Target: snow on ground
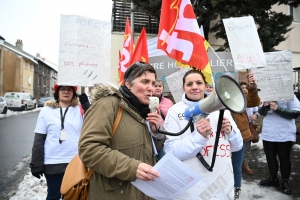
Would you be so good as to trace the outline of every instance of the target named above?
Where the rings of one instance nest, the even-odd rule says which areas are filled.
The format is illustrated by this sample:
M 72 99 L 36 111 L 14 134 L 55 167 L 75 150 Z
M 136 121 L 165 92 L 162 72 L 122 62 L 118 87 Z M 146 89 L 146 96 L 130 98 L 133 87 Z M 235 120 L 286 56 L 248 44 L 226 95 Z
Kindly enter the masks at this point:
M 9 199 L 12 200 L 42 200 L 46 198 L 47 192 L 46 181 L 43 175 L 42 179 L 38 179 L 32 176 L 30 172 L 26 175 L 25 175 L 24 179 L 19 185 L 17 193 L 14 196 Z M 254 182 L 248 182 L 244 180 L 242 182 L 242 191 L 240 199 L 247 200 L 252 200 L 256 199 L 263 200 L 277 199 L 284 200 L 289 200 L 293 199 L 293 198 L 278 191 L 271 187 L 262 187 L 258 185 L 259 181 L 260 180 L 258 180 Z
M 0 120 L 4 118 L 6 118 L 22 114 L 24 114 L 32 112 L 36 112 L 41 110 L 41 108 L 34 108 L 36 109 L 25 111 L 15 111 L 7 110 L 7 114 L 0 114 Z
M 23 181 L 19 185 L 19 187 L 15 195 L 10 198 L 10 200 L 42 200 L 46 198 L 47 192 L 46 180 L 45 180 L 44 176 L 40 179 L 33 177 L 29 171 L 25 176 Z M 278 199 L 283 200 L 289 200 L 294 199 L 290 196 L 286 195 L 279 191 L 278 191 L 271 187 L 262 187 L 258 185 L 260 180 L 256 180 L 255 182 L 249 182 L 242 179 L 242 191 L 240 199 L 247 200 L 253 200 L 257 199 L 262 200 Z M 262 143 L 260 142 L 255 144 L 253 148 L 258 148 L 262 149 Z M 260 159 L 259 157 L 260 162 L 266 162 L 265 155 L 261 155 Z M 295 147 L 293 148 L 299 148 L 299 144 Z M 300 200 L 300 198 L 296 199 Z
M 10 198 L 10 200 L 44 200 L 47 194 L 47 190 L 46 181 L 44 176 L 40 179 L 33 177 L 29 171 L 24 177 L 24 179 L 19 185 L 15 195 Z M 284 194 L 278 191 L 271 187 L 262 187 L 258 185 L 259 181 L 251 182 L 246 181 L 242 179 L 242 191 L 240 199 L 247 200 L 253 200 L 257 199 L 262 200 L 278 199 L 283 200 L 289 200 L 293 199 L 292 197 Z M 0 119 L 9 117 L 30 112 L 40 111 L 41 108 L 36 108 L 36 109 L 28 111 L 17 112 L 9 111 L 6 115 L 0 114 Z M 258 143 L 252 144 L 251 149 L 258 149 L 263 150 L 262 139 Z M 261 155 L 258 162 L 262 162 L 266 163 L 265 155 Z M 293 147 L 294 150 L 300 150 L 300 145 L 296 144 Z M 296 199 L 300 200 L 300 198 Z

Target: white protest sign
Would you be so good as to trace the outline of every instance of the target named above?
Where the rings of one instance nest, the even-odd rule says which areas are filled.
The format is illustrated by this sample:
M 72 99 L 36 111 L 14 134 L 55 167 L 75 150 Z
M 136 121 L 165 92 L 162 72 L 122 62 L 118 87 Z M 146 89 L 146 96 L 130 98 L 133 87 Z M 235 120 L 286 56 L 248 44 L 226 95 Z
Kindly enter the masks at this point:
M 261 90 L 259 94 L 261 101 L 272 101 L 285 100 L 289 100 L 294 98 L 293 85 L 293 80 L 292 53 L 289 49 L 285 51 L 281 51 L 265 53 L 267 63 L 267 67 L 263 68 L 252 69 L 251 71 L 254 75 L 256 79 L 257 87 Z
M 234 67 L 236 71 L 260 67 L 266 67 L 266 62 L 261 44 L 259 38 L 254 20 L 252 16 L 248 16 L 246 17 L 233 18 L 223 19 L 223 20 L 231 51 L 234 62 Z
M 183 83 L 182 79 L 186 72 L 190 70 L 191 69 L 185 68 L 182 69 L 166 77 L 166 80 L 173 97 L 176 103 L 180 102 L 182 98 L 182 94 L 184 93 L 183 88 Z
M 98 20 L 80 16 L 68 15 L 61 15 L 60 34 L 59 54 L 58 75 L 58 84 L 65 85 L 92 86 L 98 83 L 104 83 L 110 80 L 110 65 L 111 43 L 111 22 L 101 21 Z

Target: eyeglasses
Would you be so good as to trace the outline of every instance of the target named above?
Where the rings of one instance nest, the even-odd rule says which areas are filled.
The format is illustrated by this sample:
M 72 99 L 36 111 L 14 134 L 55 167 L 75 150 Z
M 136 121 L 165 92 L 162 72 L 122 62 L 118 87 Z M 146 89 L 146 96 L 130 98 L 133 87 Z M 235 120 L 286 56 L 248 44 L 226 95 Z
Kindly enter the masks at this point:
M 62 92 L 67 92 L 70 93 L 68 92 L 73 92 L 73 88 L 69 87 L 62 87 L 62 89 L 61 87 L 59 91 Z

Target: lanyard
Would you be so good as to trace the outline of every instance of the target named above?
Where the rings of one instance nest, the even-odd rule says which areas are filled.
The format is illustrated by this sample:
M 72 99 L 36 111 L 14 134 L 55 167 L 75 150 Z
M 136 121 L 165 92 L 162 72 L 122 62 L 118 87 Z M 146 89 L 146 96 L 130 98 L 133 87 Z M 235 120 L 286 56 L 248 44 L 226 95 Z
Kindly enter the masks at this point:
M 68 110 L 69 106 L 68 106 L 65 111 L 63 115 L 62 110 L 61 106 L 60 108 L 60 112 L 61 120 L 61 130 L 65 129 L 64 128 L 64 122 L 65 116 Z

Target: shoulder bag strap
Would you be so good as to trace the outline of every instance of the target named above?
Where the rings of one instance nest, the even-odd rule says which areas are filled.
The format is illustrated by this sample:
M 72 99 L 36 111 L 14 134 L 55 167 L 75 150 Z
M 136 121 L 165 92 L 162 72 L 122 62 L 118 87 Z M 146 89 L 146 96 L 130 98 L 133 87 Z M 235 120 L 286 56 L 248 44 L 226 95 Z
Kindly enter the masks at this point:
M 118 126 L 122 115 L 122 108 L 123 107 L 119 106 L 118 113 L 116 119 L 113 124 L 113 129 L 112 132 L 111 137 L 112 139 Z
M 111 136 L 112 139 L 118 126 L 122 115 L 122 111 L 123 111 L 121 106 L 119 106 L 118 113 L 116 119 L 113 124 L 113 128 Z M 86 175 L 85 178 L 86 181 L 89 181 L 94 171 L 95 170 L 90 169 Z

